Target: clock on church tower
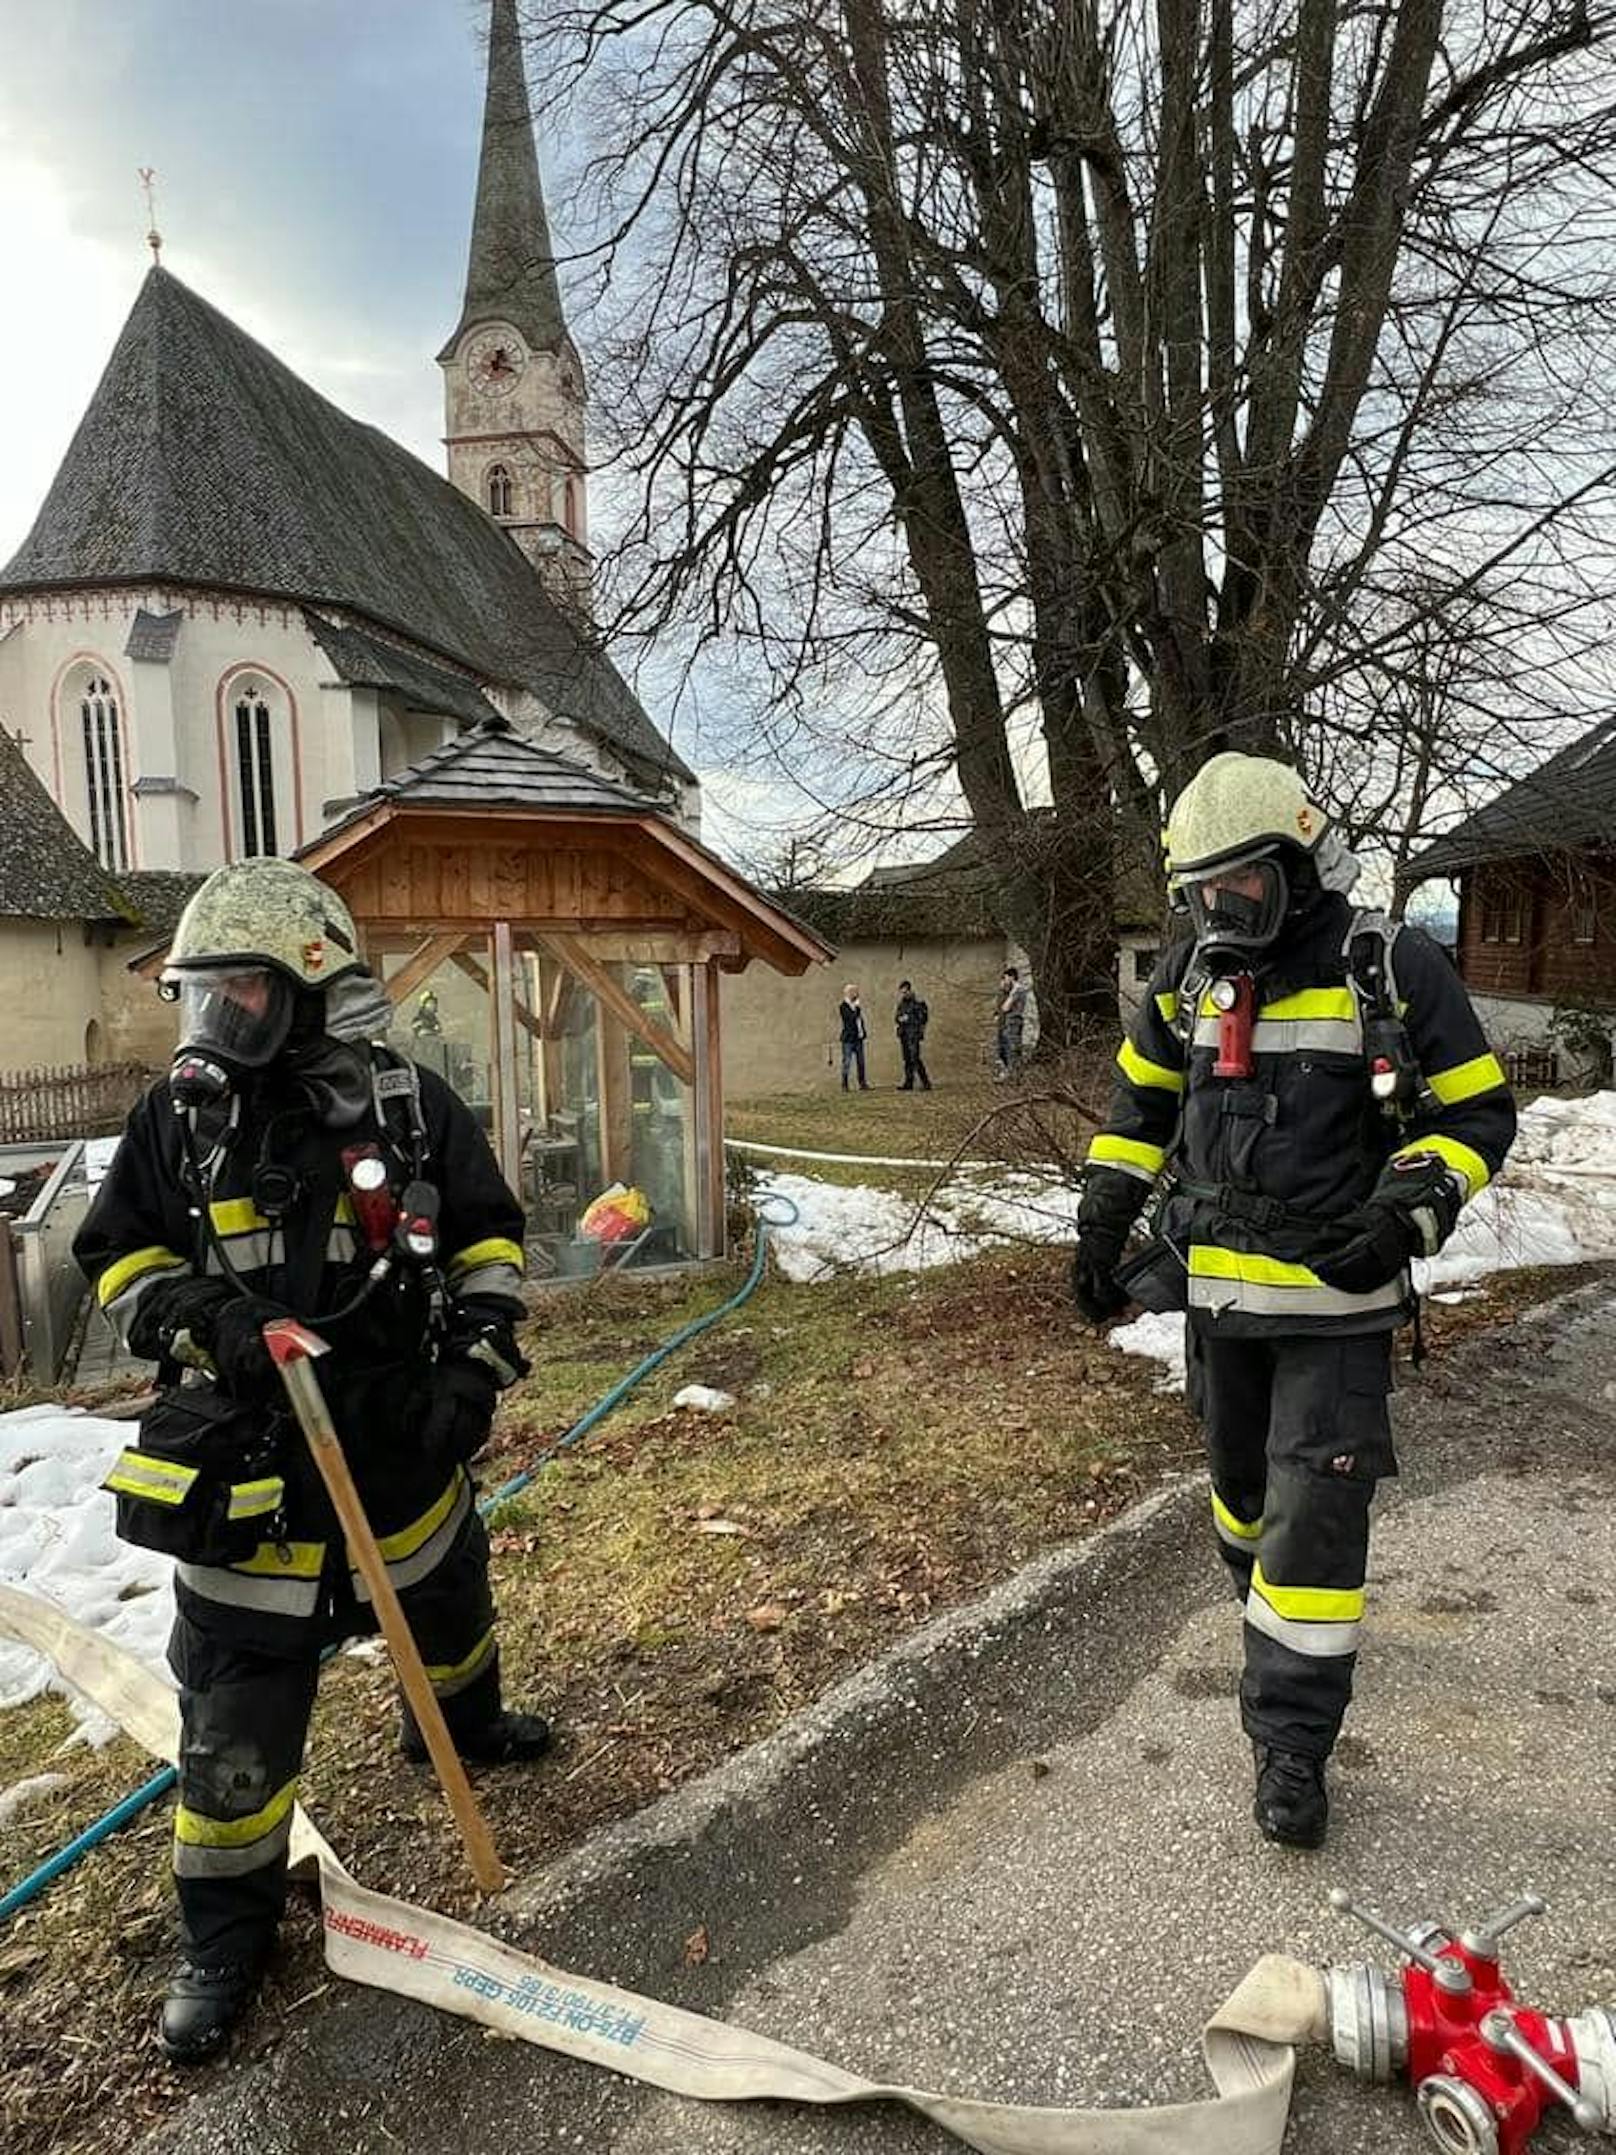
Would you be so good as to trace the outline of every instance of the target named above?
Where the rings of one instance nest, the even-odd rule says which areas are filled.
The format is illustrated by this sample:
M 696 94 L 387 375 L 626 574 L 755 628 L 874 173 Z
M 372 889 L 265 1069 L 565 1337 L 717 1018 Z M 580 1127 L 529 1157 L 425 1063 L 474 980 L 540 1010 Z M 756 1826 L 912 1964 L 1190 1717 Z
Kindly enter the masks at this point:
M 469 380 L 474 389 L 483 394 L 499 397 L 509 394 L 519 384 L 528 362 L 528 355 L 520 337 L 512 331 L 497 330 L 477 335 L 468 346 L 465 363 Z

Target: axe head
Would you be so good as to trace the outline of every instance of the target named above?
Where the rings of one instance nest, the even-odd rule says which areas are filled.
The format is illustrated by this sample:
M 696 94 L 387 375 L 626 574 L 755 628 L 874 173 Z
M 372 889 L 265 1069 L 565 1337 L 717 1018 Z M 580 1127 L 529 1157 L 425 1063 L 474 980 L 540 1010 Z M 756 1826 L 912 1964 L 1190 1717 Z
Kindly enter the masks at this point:
M 272 1359 L 280 1367 L 324 1355 L 330 1351 L 329 1343 L 296 1319 L 276 1319 L 264 1326 L 262 1336 Z

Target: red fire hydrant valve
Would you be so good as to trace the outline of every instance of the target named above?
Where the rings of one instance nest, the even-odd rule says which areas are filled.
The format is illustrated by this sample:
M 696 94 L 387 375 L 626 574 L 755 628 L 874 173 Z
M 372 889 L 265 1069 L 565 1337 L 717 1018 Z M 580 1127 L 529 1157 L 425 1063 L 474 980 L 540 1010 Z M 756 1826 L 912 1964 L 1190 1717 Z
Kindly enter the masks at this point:
M 1454 1937 L 1439 1923 L 1422 1923 L 1403 1934 L 1361 1908 L 1338 1888 L 1329 1895 L 1332 1907 L 1355 1918 L 1398 1949 L 1402 1966 L 1393 1977 L 1367 1963 L 1330 1969 L 1327 1980 L 1335 2055 L 1363 2077 L 1383 2083 L 1406 2070 L 1428 2130 L 1445 2155 L 1521 2155 L 1543 2115 L 1556 2103 L 1587 2133 L 1616 2133 L 1616 2011 L 1596 2006 L 1569 2020 L 1551 2017 L 1517 2004 L 1499 1966 L 1499 1940 L 1515 1923 L 1545 1910 L 1540 1898 L 1530 1894 Z

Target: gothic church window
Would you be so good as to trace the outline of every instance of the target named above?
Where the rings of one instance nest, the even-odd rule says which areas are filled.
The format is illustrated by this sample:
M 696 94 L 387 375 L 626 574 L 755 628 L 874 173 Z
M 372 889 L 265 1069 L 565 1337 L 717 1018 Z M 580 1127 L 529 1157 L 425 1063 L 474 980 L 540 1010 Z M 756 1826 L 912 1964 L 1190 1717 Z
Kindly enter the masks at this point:
M 240 685 L 234 707 L 235 751 L 241 838 L 240 857 L 271 855 L 277 853 L 274 752 L 269 704 L 258 684 L 249 681 Z
M 486 476 L 488 510 L 494 517 L 510 517 L 512 513 L 512 483 L 509 469 L 501 463 L 490 467 Z
M 86 778 L 90 849 L 104 868 L 117 873 L 129 866 L 120 716 L 115 694 L 107 678 L 93 673 L 86 681 L 79 701 Z

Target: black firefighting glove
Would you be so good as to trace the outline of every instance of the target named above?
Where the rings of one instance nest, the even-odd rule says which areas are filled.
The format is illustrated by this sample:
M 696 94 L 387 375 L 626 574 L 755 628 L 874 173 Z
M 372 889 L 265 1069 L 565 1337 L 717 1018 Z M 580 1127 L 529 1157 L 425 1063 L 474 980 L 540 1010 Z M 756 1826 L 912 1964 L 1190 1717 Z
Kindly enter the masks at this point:
M 171 1279 L 157 1279 L 144 1287 L 128 1328 L 128 1344 L 133 1355 L 149 1361 L 165 1359 L 201 1367 L 217 1314 L 236 1294 L 226 1280 L 182 1274 Z
M 1344 1240 L 1335 1250 L 1313 1260 L 1312 1268 L 1326 1285 L 1346 1292 L 1367 1293 L 1396 1280 L 1410 1258 L 1434 1256 L 1452 1232 L 1464 1200 L 1464 1188 L 1452 1169 L 1436 1155 L 1418 1153 L 1399 1156 L 1388 1163 L 1367 1202 L 1338 1223 Z
M 235 1399 L 245 1401 L 273 1398 L 282 1391 L 276 1367 L 262 1336 L 264 1325 L 285 1317 L 287 1312 L 275 1303 L 259 1296 L 234 1294 L 213 1319 L 210 1336 L 204 1344 L 225 1390 Z
M 1071 1291 L 1078 1310 L 1091 1324 L 1102 1324 L 1128 1306 L 1129 1298 L 1115 1276 L 1130 1229 L 1147 1193 L 1144 1184 L 1113 1169 L 1089 1168 L 1078 1213 L 1079 1237 L 1072 1260 Z
M 509 1311 L 504 1305 L 471 1298 L 454 1308 L 434 1378 L 433 1401 L 423 1435 L 429 1448 L 458 1463 L 468 1463 L 487 1443 L 498 1394 L 531 1368 L 517 1344 Z

